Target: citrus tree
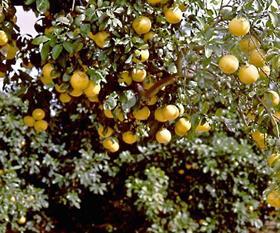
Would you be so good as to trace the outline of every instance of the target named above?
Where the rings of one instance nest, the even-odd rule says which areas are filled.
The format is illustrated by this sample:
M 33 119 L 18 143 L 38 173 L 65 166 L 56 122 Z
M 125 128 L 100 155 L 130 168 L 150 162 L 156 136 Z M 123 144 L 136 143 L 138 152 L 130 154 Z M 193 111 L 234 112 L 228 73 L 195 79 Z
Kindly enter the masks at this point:
M 86 222 L 94 221 L 94 230 L 102 232 L 218 232 L 246 232 L 250 226 L 260 228 L 271 209 L 261 200 L 267 200 L 269 206 L 280 208 L 280 198 L 279 111 L 278 78 L 280 69 L 279 12 L 279 1 L 272 0 L 228 1 L 155 0 L 71 1 L 56 3 L 46 0 L 25 0 L 24 9 L 33 10 L 39 18 L 34 27 L 39 34 L 35 37 L 20 34 L 16 22 L 14 6 L 23 2 L 2 0 L 0 40 L 2 63 L 0 67 L 1 75 L 4 79 L 4 90 L 8 93 L 0 98 L 3 105 L 1 151 L 4 155 L 1 161 L 2 195 L 11 192 L 4 203 L 7 207 L 0 216 L 3 223 L 3 233 L 8 229 L 24 231 L 28 229 L 39 232 L 50 230 L 61 217 L 57 216 L 54 210 L 61 208 L 60 214 L 71 214 L 77 232 L 91 227 Z M 86 209 L 87 204 L 101 208 L 93 219 L 86 218 L 84 224 L 79 222 L 75 208 Z M 261 193 L 267 186 L 267 175 L 271 173 L 271 183 L 262 198 Z M 123 214 L 119 219 L 113 220 L 113 215 L 119 211 Z M 122 223 L 127 216 L 135 225 Z M 271 171 L 263 165 L 267 158 Z M 106 216 L 111 207 L 114 211 Z

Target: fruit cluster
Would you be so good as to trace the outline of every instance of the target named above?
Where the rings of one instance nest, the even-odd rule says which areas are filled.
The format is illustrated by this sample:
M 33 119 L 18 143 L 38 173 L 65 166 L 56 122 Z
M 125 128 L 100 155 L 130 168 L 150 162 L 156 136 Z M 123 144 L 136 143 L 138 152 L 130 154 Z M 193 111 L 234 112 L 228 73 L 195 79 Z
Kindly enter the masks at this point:
M 37 108 L 35 109 L 34 109 L 31 116 L 29 115 L 28 115 L 23 118 L 23 120 L 26 126 L 30 127 L 34 127 L 35 131 L 38 133 L 42 132 L 47 130 L 48 126 L 48 122 L 42 119 L 46 118 L 45 117 L 45 112 L 41 108 Z

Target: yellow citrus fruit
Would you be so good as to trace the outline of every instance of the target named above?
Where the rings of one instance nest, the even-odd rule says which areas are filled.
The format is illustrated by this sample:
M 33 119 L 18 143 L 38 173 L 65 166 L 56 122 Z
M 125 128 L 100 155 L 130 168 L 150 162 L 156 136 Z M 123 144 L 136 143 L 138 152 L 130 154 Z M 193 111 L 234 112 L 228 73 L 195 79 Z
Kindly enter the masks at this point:
M 110 127 L 105 127 L 101 125 L 99 125 L 98 130 L 97 130 L 100 137 L 102 138 L 106 138 L 111 136 L 114 132 L 114 130 Z
M 84 94 L 88 97 L 91 98 L 89 97 L 93 97 L 97 95 L 98 95 L 101 89 L 101 86 L 100 85 L 95 83 L 94 81 L 90 80 L 88 87 L 84 90 Z
M 256 144 L 259 149 L 264 149 L 266 148 L 265 141 L 265 134 L 264 134 L 257 130 L 258 131 L 255 131 L 251 134 L 253 139 L 256 143 Z
M 191 122 L 184 118 L 180 118 L 175 124 L 175 131 L 176 135 L 181 136 L 183 136 L 187 134 L 187 133 L 191 128 Z
M 145 49 L 141 50 L 136 50 L 134 53 L 133 61 L 136 63 L 144 62 L 148 60 L 149 56 L 149 51 L 148 49 Z
M 267 196 L 267 203 L 273 207 L 276 208 L 280 208 L 280 191 L 278 191 L 274 190 L 270 192 Z
M 59 100 L 63 103 L 67 103 L 71 101 L 71 96 L 70 96 L 66 93 L 61 93 L 59 96 Z
M 18 224 L 22 225 L 26 223 L 26 217 L 25 216 L 21 216 L 18 220 Z
M 219 67 L 223 73 L 228 74 L 232 74 L 238 70 L 239 65 L 239 61 L 235 56 L 231 55 L 226 55 L 222 57 L 219 62 Z
M 132 81 L 132 77 L 130 75 L 128 71 L 124 71 L 120 73 L 120 76 L 118 80 L 119 83 L 124 83 L 128 86 L 131 85 Z
M 178 169 L 178 174 L 182 175 L 186 172 L 182 169 L 180 169 L 179 171 Z
M 280 161 L 280 154 L 276 153 L 275 153 L 273 154 L 272 154 L 268 157 L 267 162 L 270 167 L 273 167 L 276 162 L 279 161 Z
M 90 31 L 89 36 L 93 41 L 94 41 L 99 48 L 104 48 L 106 46 L 108 39 L 110 35 L 108 32 L 104 31 L 100 31 L 100 32 L 95 33 L 97 34 L 92 34 Z
M 99 101 L 98 95 L 96 95 L 92 97 L 88 97 L 88 99 L 89 101 L 94 103 L 98 103 Z
M 249 21 L 245 18 L 241 17 L 237 17 L 233 19 L 232 19 L 229 24 L 228 26 L 229 30 L 230 33 L 235 36 L 243 36 L 247 34 L 248 33 L 250 29 L 250 25 Z
M 168 129 L 164 128 L 160 129 L 156 134 L 156 138 L 157 142 L 161 143 L 162 144 L 166 144 L 170 142 L 172 137 L 170 131 Z
M 157 103 L 158 98 L 155 94 L 154 96 L 150 97 L 146 102 L 148 106 L 151 106 Z
M 0 78 L 4 78 L 6 74 L 5 73 L 5 72 L 0 71 Z
M 134 118 L 137 120 L 146 120 L 148 119 L 150 115 L 150 111 L 148 107 L 146 106 L 142 107 L 144 108 L 134 110 L 133 113 Z
M 54 85 L 56 91 L 59 93 L 64 93 L 67 91 L 65 90 L 67 89 L 63 88 L 63 84 L 60 85 L 56 84 L 55 83 L 55 87 Z
M 240 69 L 238 75 L 240 82 L 242 82 L 244 84 L 251 84 L 255 82 L 256 82 L 259 77 L 258 69 L 253 65 L 242 65 Z
M 105 117 L 110 118 L 114 118 L 114 117 L 111 110 L 107 109 L 105 109 L 104 112 Z
M 148 3 L 152 5 L 155 5 L 161 3 L 161 0 L 147 0 Z
M 78 97 L 82 95 L 83 93 L 83 91 L 81 90 L 74 89 L 68 94 L 74 97 Z
M 172 104 L 168 105 L 162 108 L 162 110 L 163 118 L 169 121 L 175 120 L 179 115 L 180 113 L 179 114 L 179 109 L 174 105 L 170 105 Z
M 157 108 L 154 113 L 154 117 L 157 121 L 162 122 L 166 122 L 167 120 L 163 115 L 163 113 L 162 108 Z
M 150 19 L 148 17 L 144 16 L 140 16 L 135 19 L 134 20 L 132 24 L 132 26 L 136 33 L 139 35 L 145 34 L 149 32 L 151 28 L 152 24 Z
M 42 69 L 42 73 L 45 78 L 49 78 L 50 79 L 55 77 L 53 76 L 52 73 L 54 70 L 54 66 L 50 63 L 48 63 L 44 65 Z
M 122 135 L 122 139 L 125 143 L 129 144 L 133 144 L 134 143 L 138 140 L 138 136 L 132 132 L 130 131 L 126 131 L 128 132 L 124 132 Z
M 34 119 L 35 120 L 40 120 L 44 119 L 45 115 L 45 114 L 44 110 L 40 108 L 36 108 L 34 111 L 33 109 L 32 116 Z
M 196 128 L 195 131 L 198 133 L 202 133 L 207 132 L 211 130 L 211 127 L 209 123 L 207 122 L 206 122 L 203 124 L 199 123 Z
M 0 46 L 2 46 L 8 43 L 8 37 L 6 33 L 2 30 L 0 30 Z
M 14 59 L 18 50 L 19 49 L 15 46 L 8 44 L 7 44 L 3 47 L 4 53 L 5 51 L 5 56 L 7 60 L 11 60 Z
M 88 77 L 86 73 L 81 71 L 75 71 L 71 77 L 70 79 L 70 83 L 73 89 L 78 90 L 85 90 L 88 86 L 90 82 Z
M 34 129 L 37 130 L 35 131 L 39 133 L 43 131 L 46 131 L 48 127 L 48 123 L 44 120 L 39 120 L 34 123 Z
M 265 103 L 271 106 L 277 106 L 280 102 L 280 98 L 277 92 L 271 90 L 267 91 L 264 95 L 264 99 L 263 97 Z
M 132 77 L 133 81 L 138 82 L 143 82 L 146 77 L 147 74 L 145 69 L 133 69 L 132 73 Z
M 45 85 L 49 85 L 53 84 L 53 79 L 50 77 L 45 76 L 41 76 L 40 79 L 41 82 Z
M 248 53 L 253 50 L 259 48 L 261 45 L 259 41 L 253 36 L 246 36 L 246 37 L 241 40 L 240 40 L 239 44 L 241 51 L 242 51 L 246 53 Z
M 266 55 L 264 51 L 260 49 L 254 49 L 256 50 L 252 50 L 249 55 L 249 63 L 255 65 L 257 67 L 263 67 L 265 64 L 265 59 Z
M 155 33 L 151 31 L 145 34 L 144 35 L 143 40 L 144 38 L 145 43 L 146 42 L 153 39 L 155 35 Z
M 31 116 L 25 116 L 23 119 L 25 125 L 29 127 L 33 127 L 35 122 L 34 118 Z
M 102 142 L 104 148 L 108 150 L 108 151 L 113 153 L 118 151 L 119 149 L 119 144 L 117 140 L 112 138 L 106 138 L 103 142 L 103 144 Z
M 261 78 L 265 78 L 270 76 L 271 71 L 269 66 L 267 65 L 264 66 L 259 68 L 259 74 Z
M 174 8 L 169 8 L 164 11 L 164 14 L 167 22 L 171 24 L 175 24 L 179 23 L 182 19 L 183 18 L 183 14 L 180 8 L 176 7 Z

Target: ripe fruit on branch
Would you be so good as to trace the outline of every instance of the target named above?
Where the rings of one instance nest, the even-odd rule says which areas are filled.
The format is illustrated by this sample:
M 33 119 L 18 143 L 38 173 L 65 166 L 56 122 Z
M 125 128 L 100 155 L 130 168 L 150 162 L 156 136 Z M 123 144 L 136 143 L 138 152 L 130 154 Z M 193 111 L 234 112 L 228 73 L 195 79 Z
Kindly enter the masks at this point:
M 247 36 L 245 37 L 241 40 L 240 40 L 239 44 L 240 48 L 243 52 L 248 53 L 253 50 L 259 48 L 261 45 L 259 41 L 253 36 Z
M 264 98 L 263 99 L 265 104 L 266 104 L 270 106 L 277 106 L 280 102 L 280 98 L 277 92 L 273 91 L 274 90 L 270 90 L 268 91 L 264 94 Z
M 259 73 L 257 68 L 253 65 L 242 65 L 240 69 L 238 75 L 240 82 L 242 82 L 244 84 L 251 84 L 255 82 L 256 82 L 259 77 Z
M 26 217 L 25 216 L 21 216 L 18 220 L 18 224 L 22 225 L 26 223 Z
M 250 28 L 250 24 L 248 20 L 246 18 L 242 17 L 237 17 L 233 19 L 232 19 L 229 24 L 228 26 L 229 30 L 230 33 L 235 36 L 243 36 L 247 34 L 249 32 Z
M 83 91 L 82 90 L 74 89 L 69 93 L 69 94 L 74 97 L 78 97 L 82 95 L 83 93 Z
M 277 163 L 276 162 L 280 161 L 280 154 L 276 153 L 272 154 L 268 157 L 267 162 L 270 167 L 275 167 L 273 166 Z
M 170 142 L 172 137 L 170 131 L 168 129 L 164 128 L 160 129 L 156 134 L 156 138 L 157 142 L 161 143 L 162 144 L 166 144 Z
M 260 149 L 264 149 L 266 148 L 265 141 L 265 134 L 260 132 L 261 131 L 256 130 L 258 131 L 255 131 L 251 134 L 253 139 L 256 143 L 257 147 Z
M 114 131 L 111 127 L 107 127 L 103 128 L 105 127 L 101 125 L 99 125 L 98 129 L 98 133 L 101 138 L 106 138 L 112 136 L 112 135 L 114 132 Z
M 265 60 L 266 55 L 264 51 L 260 49 L 255 49 L 250 52 L 249 59 L 249 63 L 255 65 L 257 67 L 262 67 L 266 64 L 265 63 L 266 58 Z
M 136 50 L 134 53 L 133 62 L 138 63 L 147 61 L 149 57 L 149 51 L 148 49 L 144 49 L 142 50 Z
M 78 90 L 82 91 L 88 87 L 89 83 L 89 79 L 87 75 L 87 74 L 81 71 L 75 71 L 71 77 L 70 79 L 70 83 L 72 87 L 74 90 Z
M 133 81 L 138 82 L 143 82 L 146 77 L 147 74 L 145 69 L 133 69 L 132 71 L 132 75 L 131 73 Z
M 132 26 L 135 31 L 138 35 L 141 35 L 149 32 L 151 28 L 152 24 L 150 19 L 148 17 L 144 16 L 140 16 L 135 19 L 134 20 L 132 24 Z
M 166 122 L 167 120 L 163 115 L 163 113 L 162 108 L 157 108 L 154 113 L 154 117 L 157 121 L 162 122 Z
M 265 78 L 270 76 L 270 71 L 271 73 L 270 67 L 267 65 L 264 66 L 259 68 L 259 72 L 260 78 Z
M 146 106 L 142 107 L 144 108 L 134 110 L 133 113 L 134 118 L 137 120 L 146 120 L 148 119 L 150 115 L 150 111 L 148 107 Z
M 179 109 L 174 105 L 168 105 L 162 108 L 162 110 L 163 118 L 169 121 L 175 120 L 179 115 L 180 113 L 179 114 Z
M 23 119 L 25 125 L 29 127 L 33 127 L 35 122 L 34 118 L 31 116 L 25 116 Z
M 155 5 L 161 3 L 161 0 L 147 0 L 148 3 L 152 5 Z
M 49 79 L 53 79 L 54 77 L 53 73 L 54 69 L 54 66 L 50 63 L 48 63 L 44 65 L 42 69 L 42 73 L 44 78 Z
M 278 208 L 280 208 L 280 191 L 274 190 L 270 192 L 267 196 L 267 203 L 273 207 Z
M 138 136 L 131 131 L 126 131 L 128 132 L 124 132 L 122 135 L 122 139 L 125 143 L 129 144 L 133 144 L 134 143 L 138 140 Z
M 196 130 L 195 128 L 196 133 L 202 133 L 207 132 L 211 130 L 211 127 L 209 123 L 207 122 L 206 122 L 203 124 L 199 123 L 196 128 Z
M 59 96 L 59 100 L 63 103 L 67 103 L 71 101 L 71 96 L 70 96 L 66 93 L 61 93 Z
M 191 128 L 191 122 L 184 118 L 180 118 L 175 124 L 175 131 L 176 135 L 181 136 L 183 136 L 187 134 L 187 133 Z
M 90 80 L 88 87 L 84 90 L 84 94 L 89 98 L 93 97 L 99 94 L 100 90 L 101 90 L 101 86 L 100 85 L 95 83 L 94 81 Z
M 48 123 L 44 120 L 39 120 L 34 123 L 34 128 L 37 133 L 39 133 L 43 131 L 46 131 L 48 127 Z
M 34 111 L 33 109 L 32 116 L 34 119 L 35 120 L 40 120 L 44 119 L 45 115 L 44 109 L 43 111 L 41 108 L 36 108 Z
M 103 144 L 102 142 L 104 148 L 108 150 L 109 152 L 113 153 L 118 151 L 119 149 L 119 145 L 118 141 L 114 138 L 106 138 L 103 142 Z
M 8 42 L 8 37 L 6 33 L 4 32 L 6 31 L 0 30 L 0 46 L 3 46 L 7 44 Z
M 226 55 L 222 57 L 219 62 L 219 67 L 223 73 L 227 74 L 231 74 L 237 71 L 239 66 L 239 60 L 233 55 Z
M 103 48 L 105 47 L 107 42 L 110 35 L 108 32 L 104 31 L 100 31 L 95 34 L 92 34 L 91 31 L 88 35 L 96 44 L 99 48 Z
M 164 14 L 167 22 L 171 24 L 175 24 L 179 23 L 182 19 L 183 18 L 183 14 L 180 8 L 176 7 L 172 8 L 169 8 L 164 11 Z

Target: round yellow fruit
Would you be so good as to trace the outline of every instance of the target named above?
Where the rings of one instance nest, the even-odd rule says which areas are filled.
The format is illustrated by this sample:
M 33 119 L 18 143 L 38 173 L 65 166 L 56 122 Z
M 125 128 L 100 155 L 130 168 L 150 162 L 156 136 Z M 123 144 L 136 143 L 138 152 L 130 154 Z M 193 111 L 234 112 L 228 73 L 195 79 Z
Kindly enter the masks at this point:
M 9 45 L 11 44 L 6 44 L 3 48 L 5 51 L 5 56 L 7 60 L 11 60 L 14 59 L 18 50 L 19 49 L 15 46 Z
M 183 18 L 183 14 L 180 8 L 176 7 L 174 8 L 170 8 L 166 10 L 165 10 L 164 14 L 167 22 L 171 24 L 175 24 L 179 23 L 182 19 Z
M 32 116 L 34 119 L 35 120 L 40 120 L 44 119 L 45 115 L 45 114 L 44 110 L 40 108 L 36 108 L 34 111 L 33 109 Z
M 53 79 L 50 77 L 45 76 L 41 76 L 40 79 L 41 82 L 45 85 L 49 85 L 53 84 Z
M 269 66 L 267 65 L 264 66 L 259 68 L 259 72 L 260 78 L 266 78 L 270 76 L 271 71 Z
M 113 153 L 118 151 L 119 149 L 119 144 L 117 140 L 112 138 L 106 138 L 103 142 L 103 144 L 102 142 L 104 148 L 108 150 L 108 151 Z
M 101 125 L 100 124 L 98 128 L 97 132 L 98 130 L 98 135 L 102 138 L 106 138 L 111 136 L 114 132 L 114 131 L 111 127 L 107 127 L 103 128 L 105 127 Z
M 145 49 L 141 50 L 136 50 L 134 53 L 133 61 L 136 63 L 144 62 L 148 60 L 149 56 L 149 51 L 148 49 Z
M 98 103 L 99 101 L 98 95 L 96 95 L 92 97 L 88 97 L 88 99 L 89 101 L 94 103 Z
M 108 32 L 104 31 L 100 31 L 100 32 L 95 33 L 97 34 L 92 34 L 90 31 L 89 36 L 89 37 L 94 41 L 99 48 L 103 48 L 105 47 L 107 42 L 110 35 Z
M 59 100 L 63 103 L 67 103 L 71 101 L 71 96 L 70 96 L 66 93 L 61 93 L 59 96 Z
M 243 36 L 247 34 L 248 33 L 250 29 L 250 25 L 249 21 L 245 18 L 241 17 L 237 17 L 233 19 L 232 19 L 229 24 L 228 26 L 229 30 L 230 33 L 235 36 Z
M 255 82 L 256 82 L 259 77 L 258 69 L 253 65 L 242 65 L 240 69 L 238 75 L 240 82 L 244 84 L 251 84 Z
M 8 42 L 8 37 L 6 33 L 2 30 L 0 30 L 0 46 L 3 46 L 7 44 Z
M 39 120 L 34 123 L 34 129 L 37 130 L 35 131 L 39 133 L 47 130 L 48 127 L 48 123 L 44 120 Z
M 146 70 L 142 69 L 133 69 L 132 73 L 132 77 L 133 81 L 138 82 L 143 82 L 146 77 L 146 74 L 147 76 Z
M 156 138 L 157 142 L 161 143 L 162 144 L 166 144 L 170 142 L 172 137 L 170 131 L 168 129 L 164 128 L 160 129 L 156 134 Z
M 5 73 L 5 72 L 0 71 L 0 78 L 4 78 L 6 74 Z
M 88 97 L 91 98 L 89 97 L 93 97 L 97 95 L 98 95 L 101 89 L 101 86 L 100 85 L 95 83 L 94 81 L 90 80 L 88 87 L 84 90 L 84 94 Z
M 105 109 L 104 112 L 105 117 L 113 119 L 111 118 L 115 118 L 114 117 L 111 110 L 107 109 Z
M 126 131 L 128 132 L 124 132 L 122 135 L 122 139 L 125 143 L 129 144 L 133 144 L 134 143 L 138 140 L 138 136 L 132 132 L 130 131 Z
M 166 122 L 167 120 L 163 115 L 163 113 L 162 108 L 157 108 L 154 113 L 154 117 L 157 121 L 162 122 Z
M 266 58 L 265 60 L 266 55 L 264 51 L 260 49 L 254 49 L 256 50 L 252 50 L 249 55 L 249 63 L 256 66 L 257 67 L 262 67 L 266 64 L 265 63 Z
M 180 118 L 175 124 L 175 131 L 176 135 L 181 136 L 183 136 L 187 134 L 187 133 L 191 128 L 191 122 L 184 118 Z
M 120 76 L 118 80 L 119 83 L 124 83 L 128 86 L 131 85 L 132 81 L 132 77 L 130 75 L 128 71 L 124 71 L 120 73 Z
M 138 35 L 141 35 L 149 32 L 151 28 L 152 24 L 150 19 L 148 17 L 144 16 L 140 16 L 135 19 L 134 20 L 132 24 L 132 26 L 135 31 Z
M 68 94 L 74 97 L 78 97 L 82 95 L 83 93 L 83 91 L 82 90 L 74 89 Z
M 62 83 L 61 85 L 55 84 L 55 86 L 54 86 L 56 91 L 59 93 L 65 93 L 66 91 L 65 87 L 64 89 Z
M 179 110 L 175 105 L 168 105 L 162 108 L 162 110 L 163 118 L 169 121 L 175 120 L 179 115 L 180 115 Z
M 53 77 L 52 73 L 54 70 L 54 66 L 50 63 L 48 63 L 44 65 L 42 69 L 42 73 L 45 78 L 52 79 Z
M 267 196 L 267 203 L 273 207 L 276 208 L 280 208 L 280 191 L 278 191 L 274 190 L 270 192 Z
M 253 36 L 246 36 L 246 37 L 241 40 L 240 40 L 239 44 L 241 51 L 242 51 L 246 53 L 248 53 L 253 50 L 259 48 L 261 45 L 259 41 Z
M 148 3 L 152 5 L 155 5 L 161 3 L 161 0 L 147 0 Z
M 222 57 L 219 62 L 219 67 L 223 73 L 228 74 L 232 74 L 238 70 L 239 65 L 239 61 L 235 56 L 231 55 L 226 55 Z
M 264 149 L 266 148 L 265 141 L 265 134 L 260 132 L 261 131 L 256 130 L 258 131 L 255 131 L 252 133 L 252 137 L 254 141 L 255 141 L 258 148 L 260 149 Z
M 153 39 L 155 35 L 155 33 L 151 31 L 145 34 L 144 35 L 143 40 L 144 38 L 145 43 L 146 42 Z
M 90 82 L 89 78 L 88 78 L 87 74 L 81 71 L 75 71 L 71 77 L 70 79 L 70 83 L 73 89 L 76 90 L 81 90 L 81 91 L 86 89 L 88 86 Z
M 25 216 L 21 216 L 18 220 L 18 224 L 22 225 L 26 223 L 26 217 Z
M 31 116 L 25 116 L 23 119 L 25 125 L 29 127 L 33 127 L 35 122 L 34 118 Z
M 155 95 L 151 97 L 146 101 L 146 102 L 148 106 L 151 106 L 157 103 L 158 99 L 159 98 Z
M 207 132 L 211 130 L 211 127 L 209 123 L 207 122 L 206 122 L 203 124 L 199 123 L 196 128 L 196 130 L 195 128 L 196 133 L 202 133 Z
M 273 106 L 277 106 L 280 102 L 280 98 L 277 92 L 270 90 L 268 91 L 264 94 L 264 102 L 268 105 Z
M 275 153 L 273 154 L 272 154 L 268 157 L 267 162 L 270 167 L 273 167 L 276 162 L 279 161 L 280 161 L 280 154 L 276 153 Z
M 148 107 L 146 106 L 140 109 L 137 109 L 133 111 L 133 115 L 136 120 L 146 120 L 148 119 L 150 115 L 150 111 Z

